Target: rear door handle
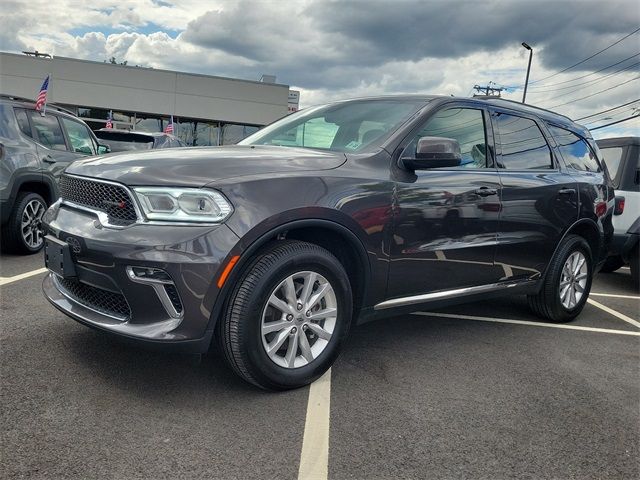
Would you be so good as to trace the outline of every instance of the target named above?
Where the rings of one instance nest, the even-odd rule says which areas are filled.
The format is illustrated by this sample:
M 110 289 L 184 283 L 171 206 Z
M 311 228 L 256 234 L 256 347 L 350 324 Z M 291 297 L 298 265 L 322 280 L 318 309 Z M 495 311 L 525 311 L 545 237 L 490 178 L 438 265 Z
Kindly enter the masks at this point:
M 564 189 L 560 189 L 558 192 L 559 195 L 572 195 L 576 193 L 576 190 L 572 188 L 562 188 Z
M 480 196 L 484 197 L 493 195 L 497 195 L 497 190 L 492 188 L 485 187 L 481 187 L 481 188 L 475 190 L 475 193 Z

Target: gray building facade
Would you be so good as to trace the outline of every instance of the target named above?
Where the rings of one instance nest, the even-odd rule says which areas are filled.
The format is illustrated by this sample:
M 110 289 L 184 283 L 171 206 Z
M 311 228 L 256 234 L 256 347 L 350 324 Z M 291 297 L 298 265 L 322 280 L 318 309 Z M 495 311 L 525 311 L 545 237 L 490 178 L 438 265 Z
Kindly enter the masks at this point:
M 44 58 L 0 52 L 0 94 L 35 99 L 45 76 L 51 75 L 48 100 L 73 112 L 87 122 L 94 130 L 105 127 L 108 114 L 112 111 L 114 128 L 148 131 L 163 131 L 172 115 L 174 119 L 174 134 L 191 145 L 214 145 L 234 143 L 263 126 L 287 114 L 289 87 L 285 85 L 98 62 L 61 57 Z

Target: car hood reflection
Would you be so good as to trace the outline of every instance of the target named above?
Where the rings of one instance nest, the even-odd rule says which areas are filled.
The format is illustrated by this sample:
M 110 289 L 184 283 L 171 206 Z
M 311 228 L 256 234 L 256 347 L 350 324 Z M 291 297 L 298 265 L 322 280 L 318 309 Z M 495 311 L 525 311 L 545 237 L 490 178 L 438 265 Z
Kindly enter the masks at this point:
M 337 168 L 347 160 L 343 153 L 322 151 L 290 147 L 268 146 L 235 146 L 180 148 L 115 154 L 78 161 L 69 166 L 67 173 L 120 182 L 129 185 L 163 185 L 201 187 L 215 181 L 240 176 L 302 171 L 316 171 Z

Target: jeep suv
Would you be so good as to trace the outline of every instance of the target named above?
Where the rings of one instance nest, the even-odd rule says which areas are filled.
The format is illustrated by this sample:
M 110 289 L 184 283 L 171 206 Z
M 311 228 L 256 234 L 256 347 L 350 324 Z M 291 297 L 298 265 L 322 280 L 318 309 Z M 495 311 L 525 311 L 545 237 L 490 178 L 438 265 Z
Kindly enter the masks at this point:
M 603 272 L 614 272 L 625 264 L 629 263 L 633 280 L 637 289 L 640 284 L 640 255 L 638 243 L 640 206 L 640 137 L 621 137 L 604 139 L 596 141 L 604 157 L 604 161 L 612 178 L 616 194 L 616 206 L 613 217 L 614 235 L 609 256 L 602 269 Z
M 43 247 L 41 219 L 46 209 L 58 196 L 56 179 L 68 164 L 80 157 L 108 152 L 105 147 L 100 147 L 96 138 L 86 124 L 69 112 L 53 105 L 47 105 L 46 114 L 35 111 L 35 103 L 29 100 L 0 96 L 0 202 L 3 250 L 15 253 L 35 253 Z
M 61 198 L 46 212 L 46 264 L 50 270 L 42 285 L 46 298 L 57 308 L 82 324 L 134 341 L 192 352 L 206 352 L 214 338 L 232 369 L 245 380 L 265 389 L 289 389 L 312 382 L 333 364 L 354 323 L 506 293 L 527 295 L 533 311 L 552 322 L 567 322 L 578 315 L 587 301 L 593 276 L 604 259 L 611 239 L 614 194 L 596 145 L 588 131 L 562 115 L 500 99 L 402 96 L 350 100 L 304 110 L 283 118 L 233 146 L 137 152 L 79 161 L 69 166 L 61 179 Z

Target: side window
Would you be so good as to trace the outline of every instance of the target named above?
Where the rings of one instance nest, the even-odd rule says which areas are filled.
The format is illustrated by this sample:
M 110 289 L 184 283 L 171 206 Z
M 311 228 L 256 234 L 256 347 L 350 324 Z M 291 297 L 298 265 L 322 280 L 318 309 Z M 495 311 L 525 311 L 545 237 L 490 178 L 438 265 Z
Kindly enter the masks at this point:
M 457 140 L 460 146 L 462 158 L 461 168 L 487 168 L 487 147 L 484 118 L 482 110 L 467 108 L 450 108 L 438 112 L 427 121 L 403 152 L 403 156 L 410 157 L 415 156 L 417 142 L 420 137 L 429 136 L 450 138 Z
M 26 111 L 23 109 L 14 109 L 15 114 L 20 131 L 25 135 L 32 138 L 32 133 Z
M 62 130 L 56 115 L 50 115 L 42 116 L 38 113 L 34 111 L 30 111 L 30 116 L 36 135 L 36 139 L 43 145 L 48 148 L 56 150 L 67 150 Z
M 87 127 L 80 123 L 63 117 L 61 119 L 67 133 L 71 145 L 72 151 L 88 155 L 92 155 L 96 154 L 92 138 Z
M 501 158 L 498 163 L 501 168 L 517 170 L 540 169 L 553 169 L 553 158 L 549 147 L 539 127 L 533 120 L 513 115 L 498 112 L 493 118 L 502 152 Z
M 594 153 L 586 142 L 586 141 L 575 134 L 562 128 L 550 125 L 549 128 L 553 137 L 558 144 L 559 148 L 567 166 L 576 170 L 591 172 L 598 172 L 602 171 L 599 163 Z

